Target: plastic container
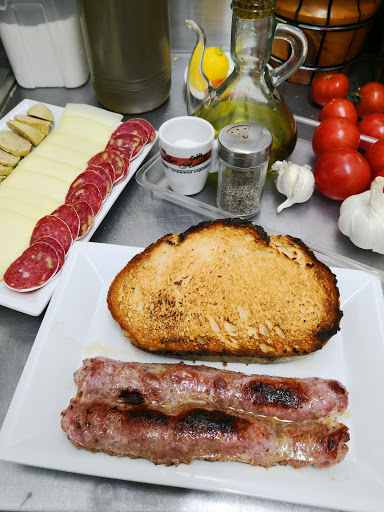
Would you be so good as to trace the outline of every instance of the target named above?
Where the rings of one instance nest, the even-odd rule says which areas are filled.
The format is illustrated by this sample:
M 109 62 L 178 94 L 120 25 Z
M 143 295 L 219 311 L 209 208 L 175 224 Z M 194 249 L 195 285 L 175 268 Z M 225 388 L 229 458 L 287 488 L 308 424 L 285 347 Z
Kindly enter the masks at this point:
M 47 87 L 61 87 L 74 88 L 82 85 L 88 80 L 89 70 L 78 16 L 76 0 L 44 0 L 27 2 L 20 0 L 0 0 L 0 35 L 14 74 L 19 85 L 26 88 Z

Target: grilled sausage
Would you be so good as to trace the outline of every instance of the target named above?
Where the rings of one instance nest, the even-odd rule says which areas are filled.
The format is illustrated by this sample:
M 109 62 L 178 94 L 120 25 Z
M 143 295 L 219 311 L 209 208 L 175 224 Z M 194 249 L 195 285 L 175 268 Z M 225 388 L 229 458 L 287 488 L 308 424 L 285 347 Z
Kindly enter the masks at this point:
M 315 420 L 333 414 L 343 414 L 348 406 L 348 392 L 338 381 L 315 378 L 298 379 L 244 374 L 203 366 L 197 366 L 182 364 L 147 364 L 132 362 L 125 363 L 100 357 L 83 360 L 83 366 L 75 374 L 75 379 L 80 395 L 87 399 L 99 398 L 118 404 L 138 405 L 173 413 L 194 407 L 201 407 L 207 409 L 233 410 L 292 421 Z
M 67 434 L 70 441 L 78 448 L 85 448 L 93 452 L 104 452 L 111 455 L 147 458 L 156 464 L 175 465 L 182 463 L 191 463 L 193 459 L 237 461 L 267 467 L 279 464 L 297 468 L 313 465 L 318 468 L 327 468 L 341 461 L 345 456 L 348 450 L 346 443 L 349 439 L 348 428 L 341 424 L 329 425 L 320 421 L 299 423 L 282 422 L 274 419 L 255 417 L 216 410 L 192 409 L 176 415 L 170 415 L 158 410 L 116 404 L 98 400 L 88 401 L 75 397 L 62 415 L 61 427 Z

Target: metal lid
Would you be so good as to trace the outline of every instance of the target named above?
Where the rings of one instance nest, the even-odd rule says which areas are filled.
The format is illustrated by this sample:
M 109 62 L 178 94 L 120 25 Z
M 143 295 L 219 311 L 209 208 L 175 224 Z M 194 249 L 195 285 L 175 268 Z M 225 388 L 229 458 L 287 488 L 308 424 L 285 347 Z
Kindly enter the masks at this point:
M 255 123 L 245 122 L 237 122 L 228 125 L 221 129 L 218 135 L 218 154 L 221 159 L 230 166 L 244 168 L 252 168 L 257 167 L 267 161 L 270 156 L 272 141 L 272 136 L 270 132 L 262 126 Z

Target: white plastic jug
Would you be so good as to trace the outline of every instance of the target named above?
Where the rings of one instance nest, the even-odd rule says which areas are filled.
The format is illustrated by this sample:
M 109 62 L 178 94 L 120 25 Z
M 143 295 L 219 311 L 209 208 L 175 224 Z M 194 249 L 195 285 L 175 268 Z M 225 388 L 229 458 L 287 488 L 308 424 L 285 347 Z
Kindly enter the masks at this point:
M 61 87 L 74 88 L 82 85 L 88 80 L 89 70 L 77 10 L 76 0 L 44 0 L 27 2 L 16 0 L 0 0 L 0 34 L 2 42 L 16 79 L 19 85 L 26 88 L 47 87 Z

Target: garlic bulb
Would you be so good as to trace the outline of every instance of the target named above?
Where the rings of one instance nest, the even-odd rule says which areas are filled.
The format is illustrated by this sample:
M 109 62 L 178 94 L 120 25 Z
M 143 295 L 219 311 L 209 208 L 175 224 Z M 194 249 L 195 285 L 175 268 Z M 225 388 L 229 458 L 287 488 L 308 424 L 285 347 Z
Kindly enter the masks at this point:
M 348 197 L 341 205 L 338 225 L 340 230 L 344 235 L 348 236 L 355 245 L 363 249 L 368 249 L 384 255 L 384 177 L 378 177 L 371 183 L 371 189 L 362 193 Z
M 291 162 L 281 161 L 277 161 L 272 165 L 271 170 L 278 172 L 276 183 L 276 187 L 279 192 L 287 196 L 287 200 L 277 207 L 277 212 L 279 213 L 284 209 L 296 203 L 301 203 L 307 201 L 312 196 L 314 188 L 314 177 L 309 165 L 300 166 Z

